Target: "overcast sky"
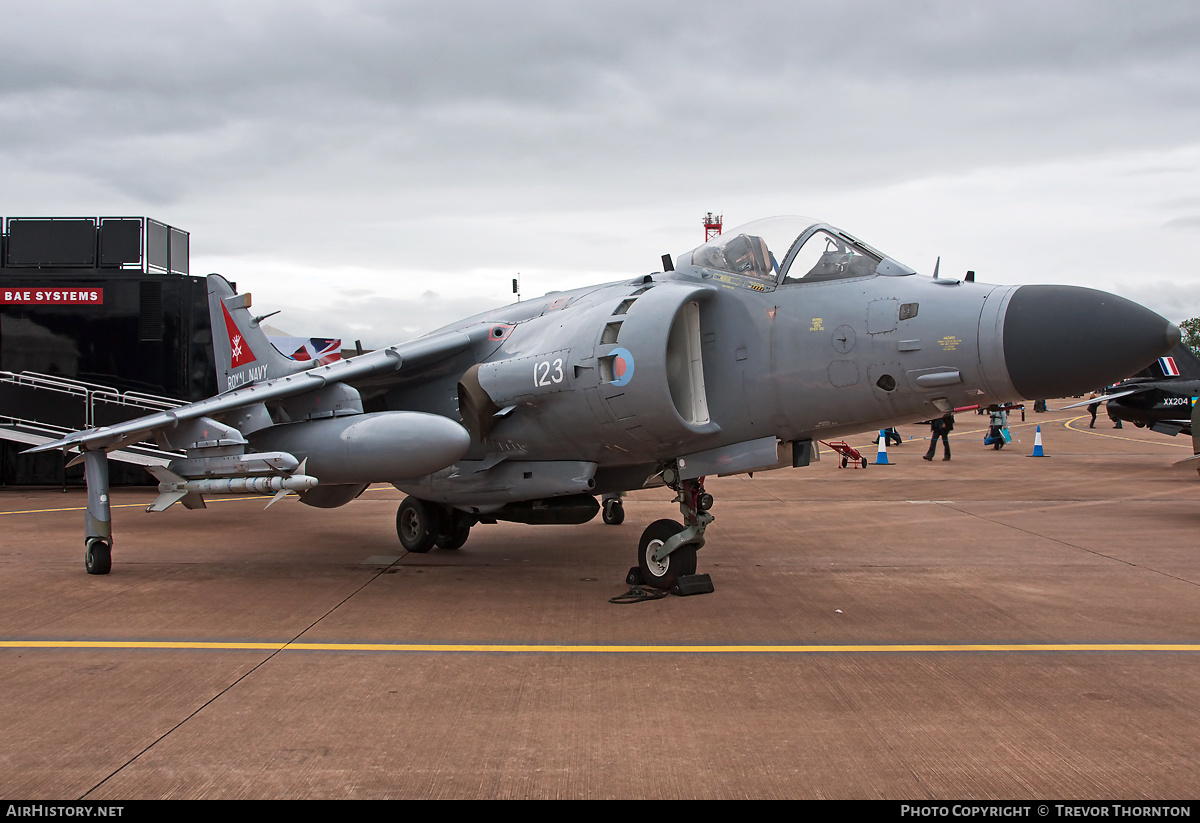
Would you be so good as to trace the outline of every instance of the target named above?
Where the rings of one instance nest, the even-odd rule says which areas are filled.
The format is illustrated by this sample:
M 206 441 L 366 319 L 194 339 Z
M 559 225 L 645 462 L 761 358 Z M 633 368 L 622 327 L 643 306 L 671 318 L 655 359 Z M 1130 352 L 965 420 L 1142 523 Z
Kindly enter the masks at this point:
M 191 232 L 192 273 L 220 272 L 254 295 L 257 310 L 284 309 L 271 323 L 292 333 L 386 345 L 511 300 L 511 278 L 520 272 L 525 296 L 642 274 L 703 241 L 703 213 L 723 212 L 727 227 L 774 214 L 805 214 L 836 224 L 923 273 L 977 271 L 982 282 L 1090 284 L 1138 300 L 1177 322 L 1200 312 L 1200 3 L 1187 2 L 734 2 L 240 2 L 0 2 L 0 214 L 7 216 L 147 215 Z

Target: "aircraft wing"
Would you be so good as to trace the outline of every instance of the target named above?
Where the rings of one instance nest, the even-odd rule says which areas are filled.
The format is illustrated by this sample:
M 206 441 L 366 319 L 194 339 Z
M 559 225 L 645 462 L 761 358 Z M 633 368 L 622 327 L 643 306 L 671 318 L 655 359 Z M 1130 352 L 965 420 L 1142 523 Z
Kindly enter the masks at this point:
M 1057 410 L 1066 410 L 1090 405 L 1094 403 L 1104 403 L 1110 400 L 1135 394 L 1146 390 L 1151 387 L 1138 387 L 1111 394 L 1102 395 L 1095 398 L 1082 401 L 1062 407 Z
M 379 375 L 394 374 L 442 359 L 470 346 L 472 338 L 461 332 L 448 332 L 423 338 L 342 361 L 238 388 L 223 394 L 165 411 L 148 415 L 118 424 L 73 433 L 67 437 L 38 445 L 26 452 L 39 452 L 76 447 L 89 450 L 113 451 L 146 439 L 155 431 L 177 426 L 183 422 L 211 416 L 254 404 L 300 395 L 331 385 Z

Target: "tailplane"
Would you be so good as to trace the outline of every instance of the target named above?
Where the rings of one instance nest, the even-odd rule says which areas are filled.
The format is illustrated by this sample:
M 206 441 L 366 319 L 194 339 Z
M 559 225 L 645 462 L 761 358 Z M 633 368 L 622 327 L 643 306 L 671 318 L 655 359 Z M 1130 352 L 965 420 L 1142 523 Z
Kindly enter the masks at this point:
M 237 294 L 230 283 L 220 275 L 210 274 L 207 278 L 210 317 L 218 392 L 223 393 L 245 385 L 302 371 L 313 366 L 314 362 L 297 362 L 279 352 L 270 342 L 250 311 L 251 299 L 249 294 Z

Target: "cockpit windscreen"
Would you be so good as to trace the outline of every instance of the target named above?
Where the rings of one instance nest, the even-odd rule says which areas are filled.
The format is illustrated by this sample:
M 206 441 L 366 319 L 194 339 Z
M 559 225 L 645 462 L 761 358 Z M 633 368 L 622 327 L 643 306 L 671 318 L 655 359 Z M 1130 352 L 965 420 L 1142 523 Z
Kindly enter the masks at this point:
M 863 248 L 828 230 L 815 228 L 792 253 L 788 261 L 786 282 L 816 281 L 875 275 L 882 258 L 870 254 Z
M 742 225 L 699 247 L 678 257 L 677 267 L 693 266 L 705 271 L 731 274 L 777 285 L 887 274 L 910 274 L 914 271 L 886 257 L 834 227 L 808 218 L 791 216 L 767 218 Z

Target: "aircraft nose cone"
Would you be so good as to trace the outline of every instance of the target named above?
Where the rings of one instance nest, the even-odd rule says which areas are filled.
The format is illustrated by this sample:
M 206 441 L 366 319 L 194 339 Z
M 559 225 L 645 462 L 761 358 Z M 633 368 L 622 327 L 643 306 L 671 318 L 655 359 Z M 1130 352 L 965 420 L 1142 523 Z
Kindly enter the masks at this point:
M 1136 303 L 1102 291 L 1072 286 L 1030 285 L 1018 287 L 1009 302 L 1003 323 L 1004 358 L 1013 386 L 1025 399 L 1042 399 L 1080 394 L 1114 383 L 1137 372 L 1181 342 L 1180 330 L 1166 319 Z

